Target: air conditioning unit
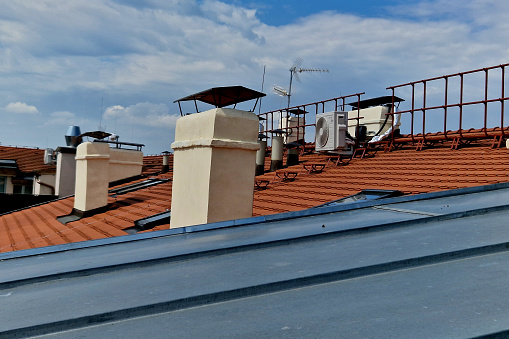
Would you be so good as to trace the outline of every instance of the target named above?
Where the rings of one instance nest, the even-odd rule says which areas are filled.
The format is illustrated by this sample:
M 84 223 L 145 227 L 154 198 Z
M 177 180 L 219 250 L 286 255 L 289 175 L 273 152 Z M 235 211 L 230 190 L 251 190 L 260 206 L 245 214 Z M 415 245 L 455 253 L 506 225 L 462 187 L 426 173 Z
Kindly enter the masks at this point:
M 56 162 L 56 152 L 53 150 L 55 149 L 47 148 L 44 153 L 44 163 L 47 165 L 54 165 Z
M 287 130 L 284 136 L 284 143 L 298 142 L 297 138 L 304 139 L 304 127 L 295 127 L 298 126 L 303 126 L 305 123 L 303 118 L 298 117 L 294 116 L 284 117 L 280 120 L 279 125 L 279 129 Z M 290 129 L 285 129 L 288 127 Z
M 337 151 L 337 153 L 349 153 L 352 151 L 352 147 L 347 138 L 348 118 L 348 112 L 331 111 L 333 112 L 320 113 L 316 115 L 315 151 Z

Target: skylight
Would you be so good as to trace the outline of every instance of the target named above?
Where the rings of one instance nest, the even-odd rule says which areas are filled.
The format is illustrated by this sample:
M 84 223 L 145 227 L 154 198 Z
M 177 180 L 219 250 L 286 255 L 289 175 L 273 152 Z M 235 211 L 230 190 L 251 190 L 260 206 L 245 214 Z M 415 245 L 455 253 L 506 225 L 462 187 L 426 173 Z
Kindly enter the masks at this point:
M 350 196 L 326 203 L 322 205 L 315 207 L 327 207 L 340 205 L 353 203 L 361 201 L 374 200 L 400 196 L 404 194 L 400 191 L 396 190 L 385 190 L 371 189 L 367 189 L 360 192 Z

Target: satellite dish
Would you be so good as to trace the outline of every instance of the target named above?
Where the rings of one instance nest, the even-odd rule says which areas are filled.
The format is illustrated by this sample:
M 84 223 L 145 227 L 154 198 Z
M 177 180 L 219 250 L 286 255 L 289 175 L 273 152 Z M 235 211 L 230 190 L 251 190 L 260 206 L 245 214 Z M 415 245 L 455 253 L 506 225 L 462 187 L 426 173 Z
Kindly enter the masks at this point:
M 327 143 L 329 136 L 329 129 L 327 120 L 323 117 L 320 117 L 316 123 L 316 142 L 320 147 L 324 147 Z

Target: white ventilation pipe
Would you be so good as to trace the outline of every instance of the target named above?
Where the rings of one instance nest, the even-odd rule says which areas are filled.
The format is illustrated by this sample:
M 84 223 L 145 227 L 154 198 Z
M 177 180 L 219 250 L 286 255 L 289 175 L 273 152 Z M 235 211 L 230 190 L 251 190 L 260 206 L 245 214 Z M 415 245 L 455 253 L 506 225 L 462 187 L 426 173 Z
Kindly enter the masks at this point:
M 265 157 L 266 153 L 267 141 L 263 139 L 259 139 L 258 142 L 261 148 L 257 151 L 256 156 L 256 168 L 255 175 L 260 175 L 264 174 L 265 170 Z
M 274 171 L 283 167 L 283 155 L 284 139 L 281 133 L 273 133 L 272 139 L 271 152 L 271 164 L 270 171 Z
M 163 152 L 162 151 L 163 156 L 162 161 L 163 159 L 162 173 L 167 173 L 169 170 L 169 156 L 171 153 L 167 151 Z

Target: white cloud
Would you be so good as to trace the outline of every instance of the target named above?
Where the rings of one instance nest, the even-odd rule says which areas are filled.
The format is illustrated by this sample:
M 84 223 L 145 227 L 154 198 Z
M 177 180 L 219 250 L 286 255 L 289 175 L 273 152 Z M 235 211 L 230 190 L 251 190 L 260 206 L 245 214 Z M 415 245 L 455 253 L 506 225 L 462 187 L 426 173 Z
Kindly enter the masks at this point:
M 77 125 L 77 118 L 75 114 L 71 112 L 67 111 L 58 111 L 56 112 L 52 112 L 50 115 L 50 119 L 46 121 L 45 121 L 44 125 L 46 126 L 51 125 L 57 125 L 62 126 L 73 125 Z
M 109 122 L 109 124 L 117 122 L 119 124 L 134 124 L 138 126 L 144 126 L 167 129 L 175 127 L 176 121 L 180 117 L 175 114 L 168 114 L 168 106 L 164 104 L 155 104 L 146 102 L 144 103 L 140 103 L 126 107 L 119 105 L 115 105 L 107 108 L 104 113 L 104 119 Z
M 103 126 L 107 132 L 114 133 L 119 136 L 119 141 L 124 141 L 140 143 L 147 145 L 145 152 L 149 154 L 170 149 L 170 145 L 173 140 L 173 135 L 176 122 L 180 115 L 174 114 L 170 114 L 166 104 L 156 104 L 145 102 L 125 107 L 121 105 L 116 105 L 106 108 L 103 117 Z
M 263 68 L 266 64 L 264 110 L 278 109 L 286 102 L 272 94 L 268 84 L 288 85 L 289 68 L 298 56 L 304 59 L 303 67 L 330 69 L 326 74 L 301 74 L 301 83 L 294 84 L 292 104 L 301 104 L 357 92 L 366 92 L 368 96 L 386 94 L 385 87 L 430 77 L 509 62 L 509 48 L 503 42 L 509 39 L 509 2 L 494 0 L 423 0 L 393 9 L 393 15 L 380 18 L 347 15 L 332 11 L 307 16 L 292 24 L 275 27 L 259 22 L 256 10 L 221 1 L 105 0 L 77 1 L 54 0 L 50 1 L 13 1 L 3 3 L 0 21 L 0 90 L 2 94 L 0 105 L 5 111 L 35 115 L 39 112 L 54 112 L 51 116 L 39 113 L 40 121 L 23 121 L 25 130 L 33 122 L 33 134 L 42 133 L 35 123 L 58 126 L 80 120 L 83 131 L 87 122 L 96 121 L 102 96 L 110 103 L 103 116 L 107 129 L 118 129 L 117 134 L 149 137 L 147 130 L 157 130 L 171 138 L 179 108 L 174 104 L 163 104 L 210 87 L 232 85 L 241 85 L 260 90 Z M 38 108 L 19 102 L 19 98 L 37 103 Z M 10 124 L 18 124 L 19 120 L 10 120 Z
M 25 103 L 20 102 L 17 102 L 13 103 L 9 103 L 5 108 L 6 111 L 11 113 L 20 114 L 26 114 L 30 115 L 39 114 L 38 110 L 35 106 L 29 105 Z

